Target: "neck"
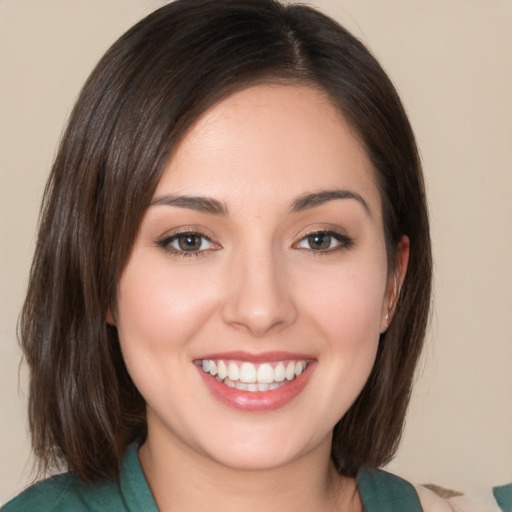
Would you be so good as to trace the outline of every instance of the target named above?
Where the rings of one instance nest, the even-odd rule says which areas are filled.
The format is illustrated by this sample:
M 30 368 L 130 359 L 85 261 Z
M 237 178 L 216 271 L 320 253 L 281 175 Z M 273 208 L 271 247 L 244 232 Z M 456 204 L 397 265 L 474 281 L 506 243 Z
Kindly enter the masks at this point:
M 354 479 L 339 476 L 330 459 L 330 438 L 313 450 L 280 467 L 261 470 L 243 470 L 225 466 L 194 451 L 182 444 L 156 442 L 149 436 L 139 453 L 142 466 L 160 512 L 211 510 L 255 512 L 311 511 L 324 511 L 355 512 L 362 510 Z

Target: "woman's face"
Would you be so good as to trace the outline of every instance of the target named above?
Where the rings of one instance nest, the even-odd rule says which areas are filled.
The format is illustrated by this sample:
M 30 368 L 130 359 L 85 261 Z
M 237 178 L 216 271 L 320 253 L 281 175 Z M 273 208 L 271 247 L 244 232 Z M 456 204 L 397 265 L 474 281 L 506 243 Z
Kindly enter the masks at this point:
M 203 115 L 181 143 L 165 171 L 141 225 L 133 250 L 120 282 L 116 323 L 124 356 L 131 377 L 147 403 L 148 439 L 155 444 L 238 468 L 251 469 L 277 467 L 317 449 L 329 454 L 332 429 L 358 396 L 371 371 L 390 303 L 381 201 L 369 159 L 344 119 L 323 94 L 306 86 L 259 85 L 233 94 Z

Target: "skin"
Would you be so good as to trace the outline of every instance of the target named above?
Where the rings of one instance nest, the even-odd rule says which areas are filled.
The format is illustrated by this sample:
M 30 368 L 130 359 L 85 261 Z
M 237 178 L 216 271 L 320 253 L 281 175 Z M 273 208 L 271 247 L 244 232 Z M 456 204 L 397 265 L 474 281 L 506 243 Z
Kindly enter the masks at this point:
M 331 431 L 362 390 L 374 363 L 380 333 L 384 331 L 397 281 L 403 280 L 409 247 L 405 237 L 398 248 L 402 271 L 389 280 L 380 198 L 370 160 L 337 109 L 320 91 L 302 85 L 257 85 L 233 94 L 203 115 L 184 138 L 165 171 L 156 190 L 154 202 L 145 215 L 130 258 L 120 282 L 116 323 L 128 370 L 147 403 L 148 438 L 140 450 L 141 463 L 160 510 L 268 510 L 362 510 L 354 481 L 337 475 L 330 459 Z M 276 351 L 307 353 L 313 363 L 310 379 L 297 397 L 276 410 L 255 412 L 233 409 L 218 401 L 205 385 L 194 361 L 207 354 L 237 350 L 252 354 Z M 170 203 L 169 196 L 205 197 L 221 203 L 223 214 Z M 328 190 L 348 191 L 355 197 L 333 198 L 300 209 L 289 206 L 305 195 Z M 183 255 L 176 233 L 202 233 L 197 249 Z M 326 250 L 321 250 L 306 236 L 323 231 Z M 324 233 L 337 232 L 339 240 Z

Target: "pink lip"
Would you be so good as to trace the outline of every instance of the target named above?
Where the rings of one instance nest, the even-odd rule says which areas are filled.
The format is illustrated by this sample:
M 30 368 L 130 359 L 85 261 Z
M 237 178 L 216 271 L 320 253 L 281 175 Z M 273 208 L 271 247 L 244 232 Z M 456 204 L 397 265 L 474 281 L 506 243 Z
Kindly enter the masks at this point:
M 206 386 L 215 398 L 228 407 L 245 412 L 263 412 L 276 410 L 284 406 L 290 402 L 304 389 L 310 378 L 316 366 L 316 361 L 312 360 L 308 365 L 302 374 L 289 383 L 274 390 L 261 392 L 252 392 L 239 390 L 228 386 L 220 382 L 197 366 L 198 371 Z M 235 353 L 230 353 L 229 357 L 217 357 L 209 356 L 208 359 L 236 359 L 244 361 L 254 361 L 254 359 L 248 359 L 246 354 L 235 356 Z M 297 357 L 288 353 L 285 358 L 278 359 L 281 360 L 300 359 L 307 360 L 311 358 L 306 357 Z M 270 361 L 268 358 L 264 361 Z

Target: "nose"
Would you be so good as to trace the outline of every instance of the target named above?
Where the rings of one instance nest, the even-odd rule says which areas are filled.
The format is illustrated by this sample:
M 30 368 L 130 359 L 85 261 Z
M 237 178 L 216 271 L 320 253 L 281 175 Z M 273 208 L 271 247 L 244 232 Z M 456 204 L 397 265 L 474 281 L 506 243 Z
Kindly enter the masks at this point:
M 294 323 L 297 317 L 297 311 L 292 292 L 292 284 L 289 279 L 284 264 L 268 253 L 258 255 L 253 252 L 249 255 L 241 256 L 230 268 L 226 298 L 223 307 L 222 315 L 225 322 L 233 327 L 246 330 L 255 337 L 263 337 L 269 333 L 286 327 Z

